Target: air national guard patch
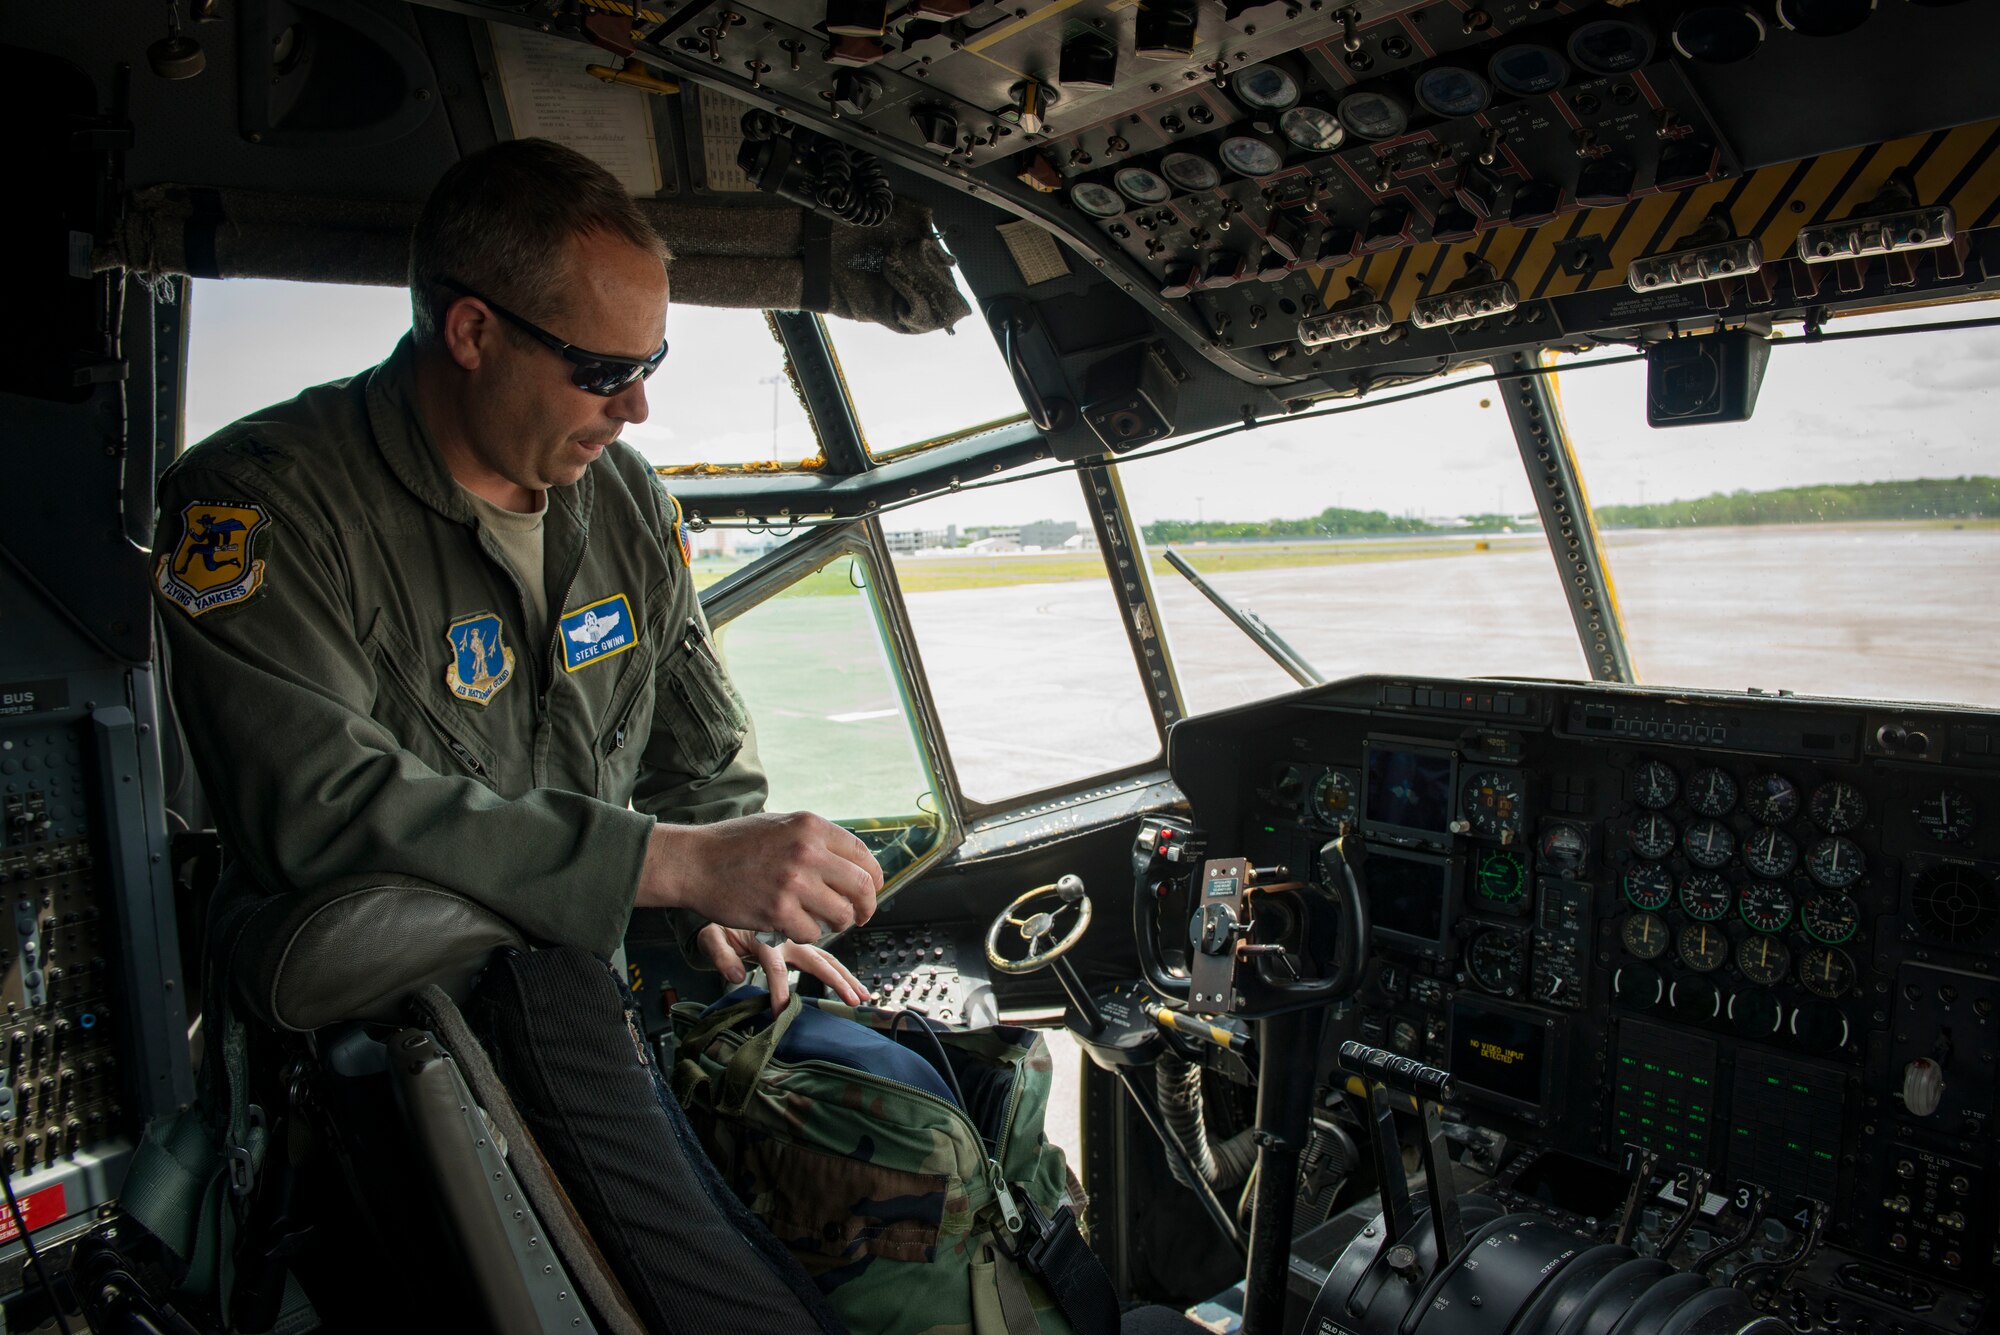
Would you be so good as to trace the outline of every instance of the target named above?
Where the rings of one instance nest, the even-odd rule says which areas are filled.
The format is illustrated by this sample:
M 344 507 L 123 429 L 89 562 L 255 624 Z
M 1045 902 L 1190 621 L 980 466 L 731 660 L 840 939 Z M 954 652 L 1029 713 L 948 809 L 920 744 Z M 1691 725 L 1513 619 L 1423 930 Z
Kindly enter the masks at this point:
M 504 644 L 502 623 L 496 614 L 482 613 L 453 621 L 445 634 L 453 650 L 453 659 L 445 675 L 446 687 L 459 698 L 484 707 L 512 678 L 515 662 L 514 651 Z
M 262 587 L 266 561 L 250 557 L 253 536 L 269 522 L 264 512 L 255 505 L 197 502 L 184 506 L 181 538 L 171 552 L 160 557 L 156 570 L 156 584 L 165 597 L 193 617 L 245 600 Z
M 631 648 L 637 641 L 636 627 L 627 598 L 621 593 L 587 606 L 562 618 L 559 622 L 566 671 L 573 672 Z

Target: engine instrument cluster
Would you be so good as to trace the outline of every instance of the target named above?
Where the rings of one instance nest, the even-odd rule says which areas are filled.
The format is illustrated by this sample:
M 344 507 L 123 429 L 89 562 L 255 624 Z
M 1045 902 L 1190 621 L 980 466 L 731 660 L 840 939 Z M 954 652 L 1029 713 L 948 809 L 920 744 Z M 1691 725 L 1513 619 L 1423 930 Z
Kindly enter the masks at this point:
M 1826 1243 L 1783 1282 L 1814 1305 L 1804 1328 L 1858 1328 L 1876 1307 L 1961 1330 L 1981 1320 L 1980 1296 L 2000 1291 L 2000 1172 L 1993 1135 L 2000 987 L 2000 717 L 1760 696 L 1674 694 L 1581 685 L 1357 678 L 1285 700 L 1193 720 L 1175 730 L 1171 762 L 1211 848 L 1311 879 L 1320 847 L 1338 833 L 1366 848 L 1360 872 L 1372 922 L 1368 981 L 1334 1027 L 1337 1034 L 1449 1072 L 1462 1118 L 1541 1152 L 1587 1157 L 1615 1176 L 1643 1161 L 1703 1199 L 1680 1229 L 1705 1246 L 1740 1227 L 1747 1241 L 1717 1273 L 1778 1253 L 1809 1230 Z M 1665 1236 L 1657 1202 L 1627 1223 L 1632 1234 L 1697 1255 L 1684 1236 Z M 1493 1189 L 1510 1209 L 1536 1198 L 1501 1181 Z M 1600 1212 L 1584 1233 L 1611 1228 Z

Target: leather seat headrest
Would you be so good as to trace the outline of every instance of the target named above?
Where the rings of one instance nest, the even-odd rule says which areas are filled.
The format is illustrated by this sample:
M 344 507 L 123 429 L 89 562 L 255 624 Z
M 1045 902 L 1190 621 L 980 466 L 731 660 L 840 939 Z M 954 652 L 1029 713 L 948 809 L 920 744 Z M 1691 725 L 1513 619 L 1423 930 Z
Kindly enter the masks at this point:
M 496 948 L 526 949 L 522 935 L 504 919 L 465 896 L 424 881 L 395 875 L 349 877 L 312 892 L 274 895 L 252 909 L 233 952 L 235 992 L 251 1014 L 276 1027 L 304 1032 L 341 1022 L 399 1023 L 407 1018 L 406 1001 L 422 987 L 434 983 L 461 1004 Z

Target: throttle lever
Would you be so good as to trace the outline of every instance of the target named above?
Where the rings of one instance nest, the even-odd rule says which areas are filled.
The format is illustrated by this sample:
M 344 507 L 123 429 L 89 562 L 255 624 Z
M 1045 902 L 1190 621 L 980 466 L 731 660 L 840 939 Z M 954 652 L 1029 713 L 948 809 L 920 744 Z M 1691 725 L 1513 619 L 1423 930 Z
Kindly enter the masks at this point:
M 1337 1061 L 1341 1069 L 1361 1079 L 1369 1095 L 1368 1127 L 1382 1189 L 1385 1217 L 1391 1240 L 1403 1238 L 1411 1223 L 1407 1177 L 1403 1170 L 1390 1093 L 1404 1094 L 1415 1101 L 1423 1132 L 1419 1142 L 1438 1270 L 1465 1249 L 1466 1243 L 1443 1125 L 1441 1103 L 1451 1097 L 1450 1073 L 1351 1039 L 1341 1043 Z

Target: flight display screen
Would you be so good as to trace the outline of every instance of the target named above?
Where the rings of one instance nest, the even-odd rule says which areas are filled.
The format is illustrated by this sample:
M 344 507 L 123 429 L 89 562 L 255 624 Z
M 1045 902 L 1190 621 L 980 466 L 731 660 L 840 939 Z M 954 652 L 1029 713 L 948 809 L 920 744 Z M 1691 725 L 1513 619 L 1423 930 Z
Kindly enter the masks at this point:
M 1448 837 L 1453 811 L 1456 759 L 1452 752 L 1391 745 L 1372 740 L 1366 747 L 1364 794 L 1364 822 L 1369 832 L 1390 837 L 1415 836 L 1426 841 L 1439 841 Z
M 1547 1105 L 1555 1032 L 1543 1019 L 1482 1000 L 1460 997 L 1452 1005 L 1449 1069 L 1459 1093 L 1482 1094 L 1505 1105 L 1540 1112 Z
M 1454 863 L 1445 857 L 1372 848 L 1361 870 L 1374 934 L 1433 953 L 1440 951 L 1450 925 L 1450 908 L 1455 900 Z

